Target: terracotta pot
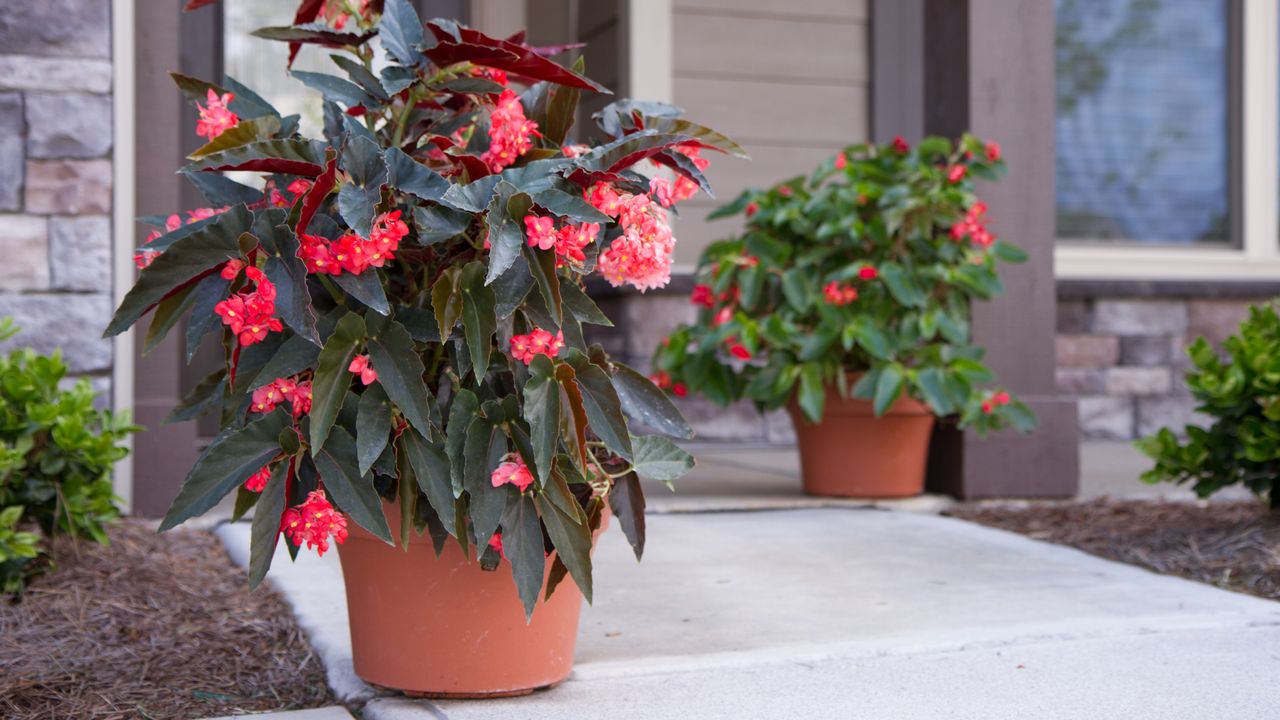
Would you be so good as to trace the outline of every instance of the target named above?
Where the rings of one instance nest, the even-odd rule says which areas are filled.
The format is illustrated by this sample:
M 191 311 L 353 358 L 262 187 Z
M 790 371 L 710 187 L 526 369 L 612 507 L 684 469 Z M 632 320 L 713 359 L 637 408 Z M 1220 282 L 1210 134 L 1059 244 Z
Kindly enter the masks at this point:
M 819 496 L 868 498 L 895 498 L 915 496 L 923 493 L 929 442 L 935 419 L 928 406 L 904 396 L 895 403 L 886 414 L 878 418 L 874 415 L 872 403 L 866 400 L 843 398 L 833 389 L 828 389 L 823 419 L 817 424 L 810 422 L 794 399 L 788 406 L 795 427 L 801 460 L 803 487 L 807 494 Z
M 540 600 L 528 625 L 516 591 L 510 564 L 504 560 L 495 571 L 484 572 L 473 559 L 470 563 L 451 537 L 437 559 L 429 535 L 413 535 L 408 551 L 388 545 L 351 522 L 349 537 L 339 549 L 346 587 L 355 672 L 369 683 L 419 696 L 442 698 L 497 697 L 521 695 L 562 682 L 571 672 L 582 600 L 581 593 L 571 578 L 564 578 L 549 601 Z M 385 505 L 393 536 L 398 538 L 399 506 Z

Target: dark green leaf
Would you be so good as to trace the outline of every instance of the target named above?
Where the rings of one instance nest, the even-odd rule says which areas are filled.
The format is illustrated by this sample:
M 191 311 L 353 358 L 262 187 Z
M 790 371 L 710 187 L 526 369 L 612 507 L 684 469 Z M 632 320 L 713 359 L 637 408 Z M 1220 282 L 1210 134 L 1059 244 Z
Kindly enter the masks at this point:
M 873 408 L 876 415 L 881 417 L 900 398 L 905 381 L 905 377 L 900 366 L 896 364 L 888 364 L 883 367 L 876 385 L 875 396 L 873 402 Z
M 560 426 L 560 384 L 554 376 L 554 367 L 549 357 L 537 354 L 529 366 L 529 379 L 523 390 L 523 415 L 530 427 L 530 436 L 540 485 L 545 485 L 551 474 Z
M 340 320 L 318 356 L 316 369 L 313 381 L 313 400 L 310 415 L 310 440 L 313 454 L 322 449 L 340 409 L 350 386 L 352 376 L 348 368 L 366 334 L 365 322 L 359 315 L 350 312 Z
M 401 450 L 408 453 L 409 460 L 419 487 L 425 493 L 432 508 L 449 534 L 456 534 L 454 496 L 450 479 L 450 462 L 443 450 L 435 443 L 429 442 L 411 428 L 401 434 L 399 440 Z
M 518 193 L 513 185 L 504 182 L 498 184 L 496 193 L 488 205 L 486 213 L 486 221 L 489 233 L 490 251 L 486 283 L 491 283 L 508 270 L 520 254 L 525 244 L 525 239 L 522 227 L 522 216 L 514 217 L 509 213 L 510 199 Z
M 485 284 L 486 265 L 478 260 L 463 267 L 459 285 L 463 302 L 463 313 L 462 318 L 466 340 L 471 356 L 474 375 L 477 385 L 482 382 L 489 364 L 489 357 L 493 342 L 493 337 L 497 329 L 496 300 L 494 291 Z
M 199 348 L 203 339 L 209 332 L 222 327 L 221 319 L 215 312 L 216 305 L 227 298 L 230 292 L 230 282 L 222 278 L 220 274 L 211 274 L 198 283 L 193 293 L 191 309 L 186 328 L 186 362 L 189 364 Z
M 693 457 L 663 436 L 641 436 L 632 438 L 635 454 L 633 463 L 635 472 L 642 477 L 665 482 L 676 480 L 686 474 L 694 465 Z
M 394 320 L 375 318 L 370 321 L 368 351 L 380 383 L 388 396 L 404 416 L 407 421 L 425 437 L 430 434 L 428 397 L 430 393 L 423 380 L 425 370 L 412 338 L 404 326 Z
M 390 99 L 378 78 L 366 67 L 343 55 L 334 54 L 329 57 L 348 74 L 350 78 L 366 92 L 380 100 L 386 101 Z
M 307 283 L 307 269 L 298 255 L 299 243 L 292 231 L 286 226 L 280 226 L 281 232 L 275 239 L 278 246 L 276 253 L 268 257 L 264 269 L 266 276 L 276 287 L 276 313 L 284 323 L 300 336 L 317 345 L 321 344 L 316 328 L 316 317 Z
M 579 195 L 573 194 L 554 188 L 550 188 L 532 193 L 531 197 L 534 203 L 554 215 L 567 218 L 578 223 L 608 223 L 611 219 L 599 211 Z
M 622 412 L 621 402 L 609 375 L 599 367 L 586 360 L 585 356 L 578 354 L 571 360 L 576 374 L 575 382 L 582 391 L 583 405 L 591 428 L 601 439 L 610 450 L 627 459 L 632 459 L 633 453 L 630 436 Z
M 182 175 L 195 186 L 211 207 L 223 207 L 241 204 L 249 205 L 260 201 L 263 196 L 262 191 L 242 184 L 224 176 L 213 173 L 191 172 L 183 172 Z
M 694 431 L 666 394 L 641 373 L 621 363 L 613 363 L 612 383 L 618 395 L 623 410 L 629 417 L 646 426 L 668 435 L 688 439 L 693 437 Z
M 356 425 L 357 433 L 358 470 L 362 476 L 368 473 L 387 446 L 391 431 L 391 404 L 380 382 L 366 387 L 359 400 Z
M 508 494 L 517 492 L 513 486 L 494 487 L 490 479 L 491 472 L 501 461 L 507 450 L 507 439 L 502 429 L 477 421 L 473 425 L 466 444 L 466 488 L 469 498 L 468 507 L 471 526 L 478 548 L 486 547 L 490 538 L 497 529 L 505 508 L 508 503 Z
M 455 210 L 442 206 L 421 206 L 414 209 L 413 216 L 418 233 L 418 240 L 423 245 L 430 245 L 451 239 L 466 231 L 472 222 L 473 216 L 468 212 Z
M 390 314 L 390 307 L 381 281 L 377 272 L 372 269 L 367 269 L 356 276 L 346 272 L 332 278 L 340 288 L 372 310 L 384 316 Z
M 226 494 L 246 480 L 279 452 L 278 435 L 283 428 L 290 424 L 291 418 L 285 410 L 278 408 L 271 413 L 257 419 L 241 428 L 229 430 L 219 435 L 199 457 L 184 481 L 180 491 L 167 512 L 159 527 L 161 531 L 167 530 L 214 507 Z
M 521 495 L 515 497 L 505 511 L 501 521 L 503 533 L 502 538 L 504 553 L 511 563 L 518 594 L 526 612 L 526 619 L 530 618 L 537 603 L 546 570 L 542 529 L 538 514 L 533 501 L 530 497 Z
M 408 0 L 386 0 L 378 27 L 380 39 L 384 48 L 399 64 L 406 66 L 415 66 L 421 63 L 424 59 L 418 47 L 423 44 L 423 23 Z
M 823 383 L 821 366 L 814 363 L 807 363 L 801 366 L 800 383 L 797 399 L 801 408 L 810 421 L 817 423 L 822 420 L 826 397 L 825 388 Z
M 316 362 L 320 352 L 320 348 L 298 335 L 293 335 L 286 340 L 277 351 L 272 354 L 254 378 L 247 389 L 252 390 L 267 384 L 278 378 L 289 377 L 313 366 Z
M 458 273 L 456 268 L 442 273 L 431 289 L 431 302 L 436 318 L 441 338 L 446 339 L 452 334 L 454 327 L 462 313 L 462 307 L 461 294 L 457 287 Z
M 226 384 L 226 368 L 221 368 L 202 379 L 196 386 L 173 410 L 162 422 L 167 423 L 181 422 L 200 416 L 212 408 L 221 404 Z
M 397 148 L 389 148 L 384 153 L 389 173 L 389 184 L 396 189 L 413 195 L 424 200 L 436 201 L 442 198 L 451 185 L 448 181 L 425 165 L 418 162 Z M 469 222 L 471 216 L 465 216 Z
M 559 278 L 556 272 L 556 253 L 552 250 L 541 250 L 529 247 L 522 243 L 522 248 L 534 279 L 545 305 L 550 314 L 550 319 L 555 323 L 553 327 L 542 329 L 553 330 L 558 330 L 563 317 L 563 304 L 560 288 Z
M 253 518 L 251 528 L 249 574 L 249 589 L 255 589 L 265 577 L 269 569 L 277 544 L 286 503 L 285 491 L 290 462 L 286 461 L 277 464 L 273 470 L 265 487 L 262 491 Z
M 510 316 L 518 306 L 522 304 L 534 285 L 534 280 L 529 270 L 527 262 L 522 255 L 517 255 L 516 260 L 508 271 L 499 276 L 491 285 L 496 297 L 495 311 L 498 317 L 504 319 Z
M 356 463 L 357 450 L 355 441 L 343 427 L 334 427 L 323 450 L 312 448 L 311 453 L 326 489 L 336 502 L 340 509 L 347 513 L 354 522 L 389 544 L 393 541 L 380 498 L 373 485 L 372 478 L 359 473 Z
M 338 211 L 349 227 L 362 237 L 369 237 L 372 221 L 376 212 L 376 206 L 381 198 L 381 189 L 388 179 L 387 167 L 377 143 L 364 137 L 353 137 L 348 142 L 341 155 L 341 166 L 349 175 L 351 182 L 341 185 L 338 198 Z
M 195 291 L 198 285 L 218 276 L 212 275 L 203 279 L 196 285 L 188 285 L 178 290 L 157 305 L 147 329 L 143 347 L 143 355 L 152 351 L 187 312 L 193 304 Z
M 253 217 L 244 206 L 236 206 L 217 216 L 213 222 L 202 229 L 175 241 L 166 252 L 155 258 L 151 265 L 142 270 L 135 285 L 126 295 L 104 333 L 106 337 L 117 335 L 130 327 L 146 312 L 166 296 L 186 283 L 232 258 L 239 257 L 239 235 L 249 229 Z
M 396 313 L 396 318 L 408 331 L 414 341 L 423 343 L 432 342 L 437 342 L 441 340 L 439 329 L 433 312 L 423 308 L 399 307 Z
M 243 145 L 206 156 L 189 166 L 185 171 L 222 171 L 239 170 L 286 174 L 314 178 L 323 172 L 324 144 L 320 142 L 295 139 L 273 139 Z
M 470 390 L 463 388 L 456 393 L 451 405 L 446 430 L 446 447 L 451 490 L 454 497 L 460 496 L 463 488 L 463 473 L 464 469 L 463 448 L 468 428 L 479 412 L 480 404 L 476 394 Z
M 629 473 L 616 480 L 608 495 L 609 504 L 632 548 L 638 561 L 642 558 L 646 535 L 645 512 L 645 500 L 639 479 L 635 473 Z
M 585 523 L 579 524 L 565 514 L 544 496 L 537 496 L 535 502 L 541 515 L 543 523 L 557 553 L 580 589 L 589 604 L 592 600 L 592 577 L 590 553 L 592 545 L 592 537 L 590 529 Z
M 374 105 L 378 102 L 356 84 L 348 80 L 338 77 L 321 73 L 302 71 L 292 71 L 290 74 L 310 88 L 322 94 L 326 100 L 339 103 L 351 107 L 360 107 Z
M 589 323 L 612 328 L 613 324 L 590 297 L 574 282 L 561 283 L 560 288 L 564 305 L 576 319 L 583 323 Z

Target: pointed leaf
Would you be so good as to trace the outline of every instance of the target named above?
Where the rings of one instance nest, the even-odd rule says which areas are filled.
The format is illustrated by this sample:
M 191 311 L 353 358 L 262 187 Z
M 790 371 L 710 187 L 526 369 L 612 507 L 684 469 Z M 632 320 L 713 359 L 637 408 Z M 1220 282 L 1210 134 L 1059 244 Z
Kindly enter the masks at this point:
M 601 439 L 610 450 L 627 459 L 634 457 L 630 436 L 622 412 L 621 402 L 609 375 L 599 367 L 588 361 L 580 354 L 571 360 L 576 374 L 574 380 L 582 392 L 583 407 L 589 420 L 590 427 Z
M 418 162 L 398 148 L 388 148 L 384 154 L 389 172 L 389 184 L 396 189 L 413 195 L 424 200 L 439 201 L 452 184 L 426 165 Z
M 279 539 L 282 517 L 286 506 L 285 488 L 291 460 L 278 463 L 273 470 L 259 498 L 252 521 L 251 528 L 249 574 L 248 580 L 250 589 L 256 588 L 265 577 L 269 569 Z
M 276 287 L 276 313 L 283 322 L 300 336 L 318 346 L 321 344 L 316 328 L 316 317 L 307 283 L 307 269 L 298 255 L 299 243 L 291 230 L 286 226 L 280 226 L 276 237 L 277 251 L 267 259 L 264 269 L 266 276 Z
M 352 137 L 343 150 L 339 163 L 349 176 L 352 183 L 344 183 L 340 188 L 338 200 L 339 214 L 356 233 L 363 237 L 369 237 L 372 221 L 376 212 L 376 206 L 381 199 L 381 190 L 388 180 L 388 173 L 381 149 L 376 142 L 364 137 Z
M 406 0 L 386 0 L 378 27 L 380 40 L 385 50 L 400 64 L 406 66 L 415 66 L 423 62 L 423 56 L 417 48 L 423 44 L 423 24 L 413 6 Z
M 271 139 L 247 144 L 205 156 L 188 167 L 186 171 L 223 171 L 238 170 L 277 173 L 313 178 L 323 171 L 323 143 L 296 139 Z
M 378 374 L 378 380 L 388 396 L 412 426 L 426 438 L 430 433 L 428 398 L 430 393 L 423 380 L 425 369 L 410 334 L 398 321 L 375 318 L 369 322 L 369 335 L 368 350 L 374 368 Z
M 341 509 L 349 515 L 354 522 L 389 544 L 393 543 L 391 532 L 384 513 L 381 499 L 374 487 L 371 477 L 360 474 L 356 466 L 356 442 L 341 426 L 332 428 L 329 440 L 324 449 L 318 451 L 313 447 L 311 453 L 326 489 Z
M 382 283 L 376 270 L 370 268 L 357 275 L 343 273 L 332 277 L 336 284 L 348 294 L 379 314 L 385 316 L 390 313 L 390 307 Z
M 553 468 L 553 459 L 556 452 L 561 419 L 560 410 L 561 385 L 555 377 L 552 361 L 546 355 L 536 355 L 529 366 L 529 379 L 523 390 L 523 417 L 530 425 L 530 441 L 533 447 L 534 459 L 540 485 L 546 485 Z
M 505 511 L 501 520 L 503 549 L 512 566 L 513 575 L 518 594 L 524 607 L 527 619 L 531 617 L 541 590 L 546 570 L 546 561 L 541 523 L 533 500 L 528 496 L 521 495 L 516 497 Z
M 430 245 L 451 239 L 466 231 L 473 220 L 473 215 L 467 212 L 455 210 L 442 206 L 416 207 L 413 213 L 414 222 L 418 232 L 418 240 L 423 245 Z
M 350 312 L 341 319 L 319 353 L 313 383 L 313 400 L 310 415 L 310 440 L 313 454 L 323 448 L 349 388 L 352 376 L 348 368 L 366 334 L 365 322 L 359 315 Z
M 557 553 L 583 594 L 588 603 L 592 603 L 592 574 L 590 553 L 592 546 L 592 536 L 590 528 L 585 524 L 577 524 L 544 496 L 536 496 L 535 501 L 547 532 Z
M 639 479 L 635 473 L 629 473 L 615 481 L 614 485 L 608 495 L 609 504 L 614 516 L 618 521 L 633 550 L 638 561 L 642 558 L 646 535 L 645 514 L 645 500 Z
M 484 548 L 497 528 L 508 500 L 508 490 L 515 491 L 513 486 L 494 487 L 490 479 L 491 472 L 501 461 L 507 450 L 507 439 L 501 429 L 476 420 L 469 431 L 464 451 L 466 467 L 464 483 L 469 498 L 468 512 L 477 547 Z
M 308 87 L 322 94 L 326 100 L 343 104 L 349 107 L 360 107 L 374 105 L 378 102 L 356 84 L 343 78 L 322 73 L 302 71 L 291 71 L 290 74 Z
M 675 480 L 686 474 L 694 465 L 693 456 L 662 436 L 642 436 L 632 438 L 635 452 L 634 465 L 635 472 L 642 477 L 667 482 Z
M 273 412 L 255 420 L 241 428 L 231 430 L 219 435 L 199 457 L 184 481 L 180 491 L 167 512 L 159 527 L 161 531 L 171 529 L 188 519 L 204 513 L 213 507 L 228 493 L 246 480 L 280 451 L 278 437 L 282 429 L 291 424 L 291 417 L 282 409 L 278 408 Z
M 450 477 L 450 462 L 443 450 L 438 444 L 429 442 L 411 428 L 401 434 L 399 440 L 401 450 L 408 453 L 409 460 L 419 487 L 426 495 L 430 505 L 449 534 L 455 535 L 455 496 L 452 489 Z
M 627 416 L 655 430 L 674 437 L 689 439 L 693 437 L 694 431 L 663 390 L 659 389 L 651 380 L 637 371 L 620 363 L 613 363 L 612 383 L 617 393 L 623 409 Z
M 474 376 L 477 384 L 481 383 L 487 371 L 490 353 L 493 343 L 493 337 L 497 330 L 496 299 L 493 290 L 485 285 L 486 266 L 483 262 L 475 261 L 465 266 L 460 277 L 460 288 L 463 304 L 463 323 L 466 340 L 471 356 Z
M 367 474 L 387 446 L 391 431 L 391 403 L 380 383 L 374 383 L 366 388 L 359 401 L 357 415 L 356 429 L 358 469 L 361 475 Z

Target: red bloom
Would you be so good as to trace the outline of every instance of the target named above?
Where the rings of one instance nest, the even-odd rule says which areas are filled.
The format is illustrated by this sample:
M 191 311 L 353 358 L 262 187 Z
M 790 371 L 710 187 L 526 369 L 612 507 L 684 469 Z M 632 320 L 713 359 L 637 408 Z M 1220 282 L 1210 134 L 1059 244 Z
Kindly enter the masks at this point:
M 275 287 L 257 267 L 250 266 L 243 268 L 246 276 L 256 288 L 248 292 L 242 291 L 217 304 L 214 311 L 237 337 L 241 346 L 248 346 L 264 340 L 269 332 L 279 332 L 284 329 L 280 320 L 274 317 L 276 291 Z
M 488 542 L 488 546 L 493 549 L 504 559 L 506 559 L 505 553 L 503 549 L 502 541 L 500 532 L 495 532 L 490 538 Z
M 838 170 L 847 168 L 847 159 L 844 153 L 842 152 L 837 154 L 834 161 L 834 168 Z
M 985 152 L 987 160 L 991 162 L 996 162 L 1000 160 L 1002 154 L 1000 145 L 996 142 L 992 141 L 987 143 L 985 146 Z
M 336 511 L 326 498 L 322 490 L 315 490 L 310 493 L 304 503 L 296 507 L 287 509 L 282 518 L 282 530 L 288 539 L 296 546 L 306 545 L 310 549 L 317 549 L 317 554 L 322 556 L 329 548 L 329 540 L 331 536 L 339 545 L 343 543 L 348 535 L 346 518 Z
M 511 338 L 510 343 L 512 357 L 527 364 L 531 363 L 536 355 L 543 354 L 554 359 L 564 344 L 563 332 L 559 332 L 553 337 L 549 331 L 535 328 L 529 333 L 521 335 L 515 335 Z
M 228 105 L 234 98 L 233 93 L 225 93 L 221 97 L 212 89 L 208 89 L 206 98 L 207 106 L 196 103 L 199 114 L 196 130 L 197 135 L 212 140 L 238 123 L 239 117 L 228 109 Z
M 265 488 L 271 474 L 270 463 L 262 467 L 245 481 L 244 486 L 247 490 L 257 493 L 261 493 Z
M 220 274 L 223 279 L 229 280 L 234 280 L 245 266 L 244 260 L 236 259 L 230 259 L 224 266 Z
M 690 299 L 692 304 L 708 308 L 714 307 L 715 300 L 712 288 L 710 286 L 698 284 L 693 288 Z
M 753 201 L 748 203 L 745 208 L 745 215 L 748 219 L 753 216 L 760 210 L 758 204 Z
M 823 289 L 824 299 L 828 304 L 839 306 L 844 306 L 856 300 L 858 296 L 857 290 L 849 286 L 843 286 L 837 281 L 831 281 L 825 285 Z
M 687 396 L 687 387 L 682 383 L 675 383 L 672 388 L 673 394 L 678 397 L 682 397 L 682 398 Z
M 891 146 L 893 150 L 899 154 L 905 154 L 909 151 L 910 147 L 906 140 L 901 136 L 899 135 L 894 137 Z
M 664 371 L 659 371 L 648 378 L 659 388 L 664 389 L 669 388 L 672 383 L 671 379 L 668 373 Z
M 359 375 L 362 383 L 367 386 L 376 381 L 378 377 L 377 373 L 371 366 L 368 355 L 357 355 L 353 359 L 348 368 L 349 372 Z
M 493 487 L 500 487 L 505 484 L 515 485 L 521 492 L 525 491 L 534 481 L 532 474 L 527 466 L 519 456 L 514 456 L 514 461 L 502 462 L 491 474 L 491 483 Z
M 730 354 L 739 359 L 748 361 L 751 357 L 751 352 L 734 338 L 727 338 L 726 343 Z
M 733 318 L 733 308 L 730 306 L 725 306 L 719 310 L 713 318 L 712 323 L 713 327 L 718 326 L 727 322 Z
M 863 280 L 875 280 L 878 276 L 878 272 L 876 268 L 872 266 L 865 266 L 859 269 L 859 277 Z
M 490 113 L 490 126 L 489 130 L 490 146 L 480 157 L 489 167 L 492 172 L 497 173 L 510 165 L 532 148 L 531 138 L 536 134 L 538 125 L 526 117 L 518 96 L 509 88 L 501 93 L 494 110 Z
M 600 226 L 596 223 L 585 223 L 578 225 L 566 225 L 560 228 L 556 236 L 555 249 L 560 263 L 569 262 L 585 263 L 586 258 L 584 249 L 592 243 L 599 232 Z
M 531 215 L 524 217 L 527 241 L 530 247 L 534 247 L 545 250 L 550 250 L 555 247 L 557 238 L 554 226 L 554 219 L 550 217 L 541 217 Z
M 947 174 L 947 181 L 953 184 L 960 182 L 965 176 L 967 172 L 967 166 L 960 164 L 949 167 Z

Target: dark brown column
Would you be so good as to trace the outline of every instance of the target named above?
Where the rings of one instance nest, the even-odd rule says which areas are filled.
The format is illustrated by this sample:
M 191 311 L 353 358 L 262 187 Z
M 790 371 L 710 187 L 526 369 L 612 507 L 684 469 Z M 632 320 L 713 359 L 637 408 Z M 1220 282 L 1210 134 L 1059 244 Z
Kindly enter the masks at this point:
M 930 462 L 929 489 L 969 498 L 1004 496 L 1046 497 L 1074 495 L 1078 485 L 1078 432 L 1075 401 L 1057 395 L 1054 384 L 1056 295 L 1053 266 L 1055 198 L 1054 193 L 1054 4 L 1040 0 L 920 0 L 922 16 L 911 17 L 893 0 L 878 0 L 873 9 L 892 33 L 918 34 L 922 57 L 920 65 L 894 58 L 904 42 L 875 43 L 875 103 L 890 106 L 873 110 L 876 138 L 891 137 L 896 131 L 880 122 L 910 122 L 912 73 L 920 73 L 923 81 L 922 132 L 955 137 L 966 130 L 1000 143 L 1010 170 L 1004 179 L 978 188 L 989 207 L 995 233 L 1027 250 L 1031 260 L 1003 271 L 1006 293 L 993 301 L 976 304 L 971 312 L 975 341 L 987 350 L 986 360 L 1001 382 L 1019 394 L 1039 417 L 1040 428 L 1028 437 L 1008 431 L 983 439 L 945 427 L 936 432 Z
M 163 0 L 142 1 L 136 14 L 136 178 L 136 211 L 142 215 L 174 213 L 204 204 L 194 189 L 175 175 L 186 154 L 198 146 L 199 138 L 194 135 L 195 112 L 178 91 L 167 73 L 175 71 L 206 78 L 218 78 L 221 71 L 221 8 L 216 4 L 192 13 L 180 13 L 180 5 Z M 156 517 L 166 510 L 199 451 L 196 423 L 163 425 L 162 421 L 194 382 L 184 362 L 181 328 L 176 328 L 162 344 L 145 356 L 137 357 L 135 368 L 135 419 L 147 429 L 135 439 L 134 484 L 134 514 Z M 136 331 L 135 352 L 140 354 L 149 321 L 142 321 Z M 141 243 L 146 230 L 137 228 L 135 241 Z

